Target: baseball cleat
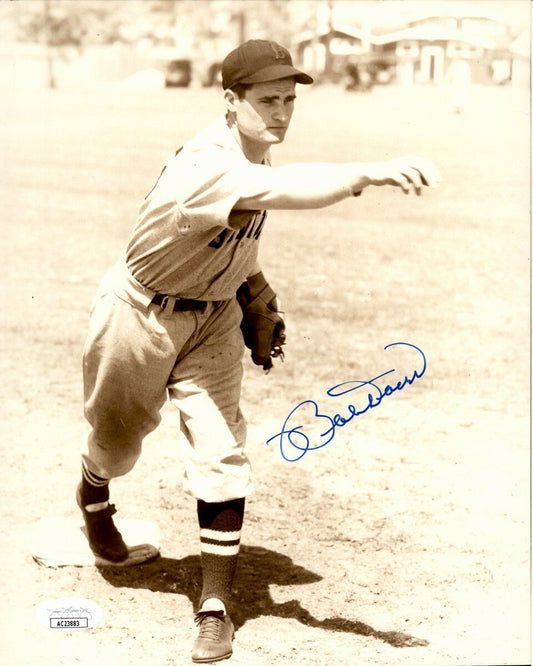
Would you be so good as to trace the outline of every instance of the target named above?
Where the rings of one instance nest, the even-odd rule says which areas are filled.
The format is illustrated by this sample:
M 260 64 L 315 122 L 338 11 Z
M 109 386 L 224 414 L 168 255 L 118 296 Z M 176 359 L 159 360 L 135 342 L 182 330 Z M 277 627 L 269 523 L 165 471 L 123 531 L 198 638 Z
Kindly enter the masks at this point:
M 115 506 L 111 503 L 101 510 L 90 512 L 84 507 L 81 497 L 81 484 L 77 487 L 76 498 L 78 505 L 81 509 L 85 524 L 87 538 L 91 549 L 95 556 L 95 565 L 100 566 L 118 566 L 122 567 L 133 566 L 146 562 L 155 558 L 159 555 L 159 551 L 152 545 L 146 544 L 128 547 L 115 525 L 112 517 L 116 512 Z
M 159 557 L 160 553 L 156 547 L 150 544 L 143 544 L 135 546 L 128 547 L 128 553 L 125 559 L 118 561 L 114 561 L 106 559 L 95 554 L 95 566 L 129 567 L 136 566 L 153 560 Z
M 219 661 L 231 657 L 232 653 L 232 641 L 234 637 L 234 629 L 233 624 L 229 616 L 222 611 L 199 611 L 195 617 L 195 621 L 199 628 L 199 632 L 198 636 L 195 640 L 192 651 L 192 661 L 196 663 L 210 663 Z

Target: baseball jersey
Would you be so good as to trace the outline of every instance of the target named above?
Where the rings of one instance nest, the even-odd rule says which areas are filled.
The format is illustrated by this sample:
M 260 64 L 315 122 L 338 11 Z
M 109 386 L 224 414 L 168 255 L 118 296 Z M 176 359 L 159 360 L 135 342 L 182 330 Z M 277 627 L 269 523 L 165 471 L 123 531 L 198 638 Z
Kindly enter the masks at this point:
M 245 190 L 247 196 L 266 193 L 264 188 L 254 191 L 258 186 L 249 184 L 260 182 L 257 169 L 271 168 L 269 155 L 263 165 L 255 165 L 246 158 L 238 142 L 228 126 L 225 118 L 221 118 L 188 142 L 167 161 L 154 187 L 141 205 L 138 218 L 126 251 L 126 262 L 134 278 L 143 285 L 157 292 L 187 298 L 206 300 L 225 300 L 233 297 L 238 287 L 252 271 L 258 255 L 258 243 L 266 218 L 266 211 L 235 210 L 234 206 Z

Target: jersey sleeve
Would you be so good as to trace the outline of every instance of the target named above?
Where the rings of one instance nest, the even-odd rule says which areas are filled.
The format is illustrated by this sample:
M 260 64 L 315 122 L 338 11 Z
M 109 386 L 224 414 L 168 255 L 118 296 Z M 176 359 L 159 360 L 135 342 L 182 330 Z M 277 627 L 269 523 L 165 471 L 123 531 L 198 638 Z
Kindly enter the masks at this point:
M 193 228 L 198 231 L 216 226 L 239 228 L 249 218 L 234 213 L 235 205 L 245 192 L 258 189 L 253 183 L 261 182 L 260 169 L 271 169 L 267 166 L 252 164 L 242 156 L 217 146 L 211 146 L 207 149 L 184 151 L 178 155 L 168 171 L 168 178 L 175 192 L 177 228 L 183 233 L 188 233 Z

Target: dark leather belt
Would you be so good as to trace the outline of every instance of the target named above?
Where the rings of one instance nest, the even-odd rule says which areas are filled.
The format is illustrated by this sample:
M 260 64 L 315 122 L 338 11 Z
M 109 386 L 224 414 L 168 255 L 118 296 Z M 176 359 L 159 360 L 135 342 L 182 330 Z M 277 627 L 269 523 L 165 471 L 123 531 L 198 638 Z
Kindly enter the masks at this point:
M 176 299 L 173 310 L 174 311 L 202 310 L 207 306 L 207 302 L 203 301 L 176 297 Z M 171 296 L 157 293 L 153 298 L 151 302 L 159 306 L 163 309 L 165 308 Z

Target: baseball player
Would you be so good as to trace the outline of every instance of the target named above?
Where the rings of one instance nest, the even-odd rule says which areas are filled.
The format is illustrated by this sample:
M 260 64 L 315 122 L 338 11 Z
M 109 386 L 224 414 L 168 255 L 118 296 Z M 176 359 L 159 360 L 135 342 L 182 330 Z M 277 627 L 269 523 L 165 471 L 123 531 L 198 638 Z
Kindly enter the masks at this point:
M 283 319 L 277 311 L 276 297 L 258 266 L 258 244 L 269 209 L 311 209 L 327 206 L 361 193 L 366 186 L 390 184 L 420 194 L 423 186 L 435 186 L 440 178 L 432 163 L 414 156 L 376 163 L 310 163 L 271 167 L 270 146 L 283 142 L 293 113 L 296 84 L 312 84 L 312 78 L 294 67 L 288 50 L 273 41 L 249 40 L 227 55 L 222 70 L 226 114 L 173 153 L 141 206 L 138 219 L 121 258 L 102 281 L 91 311 L 90 330 L 84 353 L 85 414 L 91 426 L 86 451 L 82 457 L 82 480 L 76 491 L 91 548 L 104 565 L 127 566 L 144 562 L 159 554 L 152 545 L 126 546 L 113 521 L 114 507 L 109 501 L 109 480 L 130 472 L 141 452 L 142 439 L 160 423 L 160 409 L 167 398 L 179 409 L 185 490 L 197 500 L 203 586 L 196 616 L 199 632 L 192 649 L 193 662 L 211 663 L 232 655 L 233 626 L 228 615 L 246 499 L 252 490 L 251 469 L 245 450 L 246 425 L 239 406 L 244 348 L 249 346 L 254 362 L 268 370 L 285 342 Z

